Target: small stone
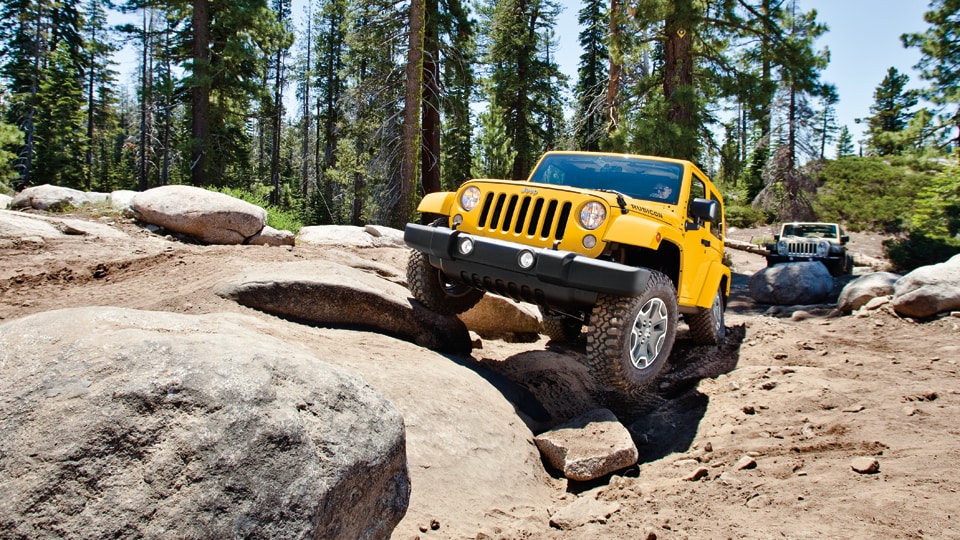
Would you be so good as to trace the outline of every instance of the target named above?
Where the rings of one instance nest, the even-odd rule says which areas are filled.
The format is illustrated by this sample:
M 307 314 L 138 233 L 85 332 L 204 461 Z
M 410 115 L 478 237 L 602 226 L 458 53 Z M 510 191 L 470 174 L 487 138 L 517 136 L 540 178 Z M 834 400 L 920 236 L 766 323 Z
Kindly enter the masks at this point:
M 742 410 L 744 415 L 745 414 L 757 414 L 757 408 L 752 405 L 744 405 Z
M 849 413 L 857 413 L 862 411 L 865 410 L 865 406 L 861 404 L 857 404 L 852 406 L 842 409 L 842 412 Z
M 694 471 L 690 474 L 683 478 L 684 481 L 697 481 L 709 475 L 709 470 L 705 467 L 699 467 Z
M 908 416 L 908 417 L 916 415 L 919 411 L 917 408 L 909 406 L 905 406 L 902 410 L 904 416 Z
M 757 467 L 757 462 L 753 457 L 749 456 L 743 456 L 738 461 L 735 466 L 736 470 L 740 470 L 753 469 Z
M 704 445 L 704 449 L 703 447 L 704 452 L 708 453 L 713 452 L 713 447 L 712 443 L 708 441 Z
M 766 390 L 771 390 L 777 387 L 778 383 L 774 380 L 764 382 L 761 386 L 761 389 Z
M 877 459 L 870 457 L 857 457 L 851 463 L 851 468 L 856 472 L 860 474 L 874 474 L 878 473 L 880 469 L 880 465 Z

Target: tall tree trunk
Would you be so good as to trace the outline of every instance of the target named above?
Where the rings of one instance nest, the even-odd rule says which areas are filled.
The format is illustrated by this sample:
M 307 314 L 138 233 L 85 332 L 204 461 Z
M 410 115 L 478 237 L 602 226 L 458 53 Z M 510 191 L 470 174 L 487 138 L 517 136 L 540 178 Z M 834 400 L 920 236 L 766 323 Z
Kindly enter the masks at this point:
M 396 205 L 391 217 L 392 226 L 402 229 L 414 210 L 413 199 L 414 187 L 418 181 L 420 140 L 420 112 L 422 104 L 423 88 L 423 49 L 425 25 L 424 0 L 411 0 L 409 20 L 409 44 L 406 68 L 404 121 L 401 138 L 402 159 Z
M 275 206 L 280 205 L 280 151 L 283 108 L 283 56 L 284 48 L 278 48 L 275 60 L 274 103 L 274 115 L 272 121 L 272 141 L 270 171 L 272 190 L 270 196 L 270 203 Z M 283 1 L 279 0 L 278 5 L 278 21 L 283 25 Z
M 149 8 L 143 8 L 142 23 L 142 49 L 140 123 L 138 178 L 138 191 L 145 191 L 149 188 L 148 175 L 147 145 L 148 135 L 148 113 L 150 105 L 150 71 L 149 67 L 150 31 L 148 17 Z
M 191 104 L 192 108 L 191 127 L 192 144 L 191 163 L 191 181 L 196 187 L 208 183 L 207 149 L 209 145 L 210 83 L 210 16 L 208 0 L 194 0 L 193 21 L 193 79 L 191 87 Z
M 92 191 L 92 181 L 94 173 L 93 166 L 94 134 L 94 111 L 95 107 L 94 94 L 95 89 L 96 57 L 93 47 L 91 47 L 90 58 L 87 74 L 88 79 L 87 92 L 87 124 L 86 128 L 87 134 L 87 146 L 85 158 L 86 168 L 86 179 L 85 186 L 87 191 Z M 96 32 L 97 28 L 94 24 L 92 27 L 91 43 L 96 43 Z M 91 11 L 95 12 L 95 6 Z
M 622 30 L 621 26 L 622 14 L 622 4 L 620 0 L 611 0 L 609 16 L 610 39 L 609 54 L 609 75 L 605 102 L 608 121 L 608 133 L 614 132 L 619 126 L 620 119 L 618 107 L 620 83 L 622 72 L 622 52 L 620 48 Z
M 422 131 L 423 141 L 421 151 L 423 193 L 431 193 L 441 191 L 441 172 L 440 163 L 441 149 L 440 96 L 439 77 L 440 79 L 438 26 L 439 18 L 439 0 L 424 0 L 426 26 L 424 31 L 423 88 L 423 106 Z
M 310 192 L 310 138 L 311 118 L 310 91 L 311 83 L 310 78 L 312 65 L 311 56 L 313 46 L 312 31 L 312 17 L 313 13 L 312 0 L 308 4 L 307 8 L 306 63 L 304 72 L 303 101 L 303 125 L 301 149 L 302 164 L 301 171 L 301 194 L 305 200 Z

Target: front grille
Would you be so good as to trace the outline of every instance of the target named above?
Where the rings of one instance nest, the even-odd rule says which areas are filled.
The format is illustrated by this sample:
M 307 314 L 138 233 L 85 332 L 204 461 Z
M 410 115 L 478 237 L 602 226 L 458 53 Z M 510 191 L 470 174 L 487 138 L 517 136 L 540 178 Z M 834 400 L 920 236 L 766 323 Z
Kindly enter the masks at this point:
M 524 236 L 550 242 L 562 240 L 570 215 L 572 203 L 530 195 L 524 195 L 490 192 L 484 199 L 478 224 L 479 231 L 498 232 L 505 235 Z
M 788 254 L 794 256 L 808 256 L 817 254 L 817 244 L 809 242 L 788 242 L 787 247 Z

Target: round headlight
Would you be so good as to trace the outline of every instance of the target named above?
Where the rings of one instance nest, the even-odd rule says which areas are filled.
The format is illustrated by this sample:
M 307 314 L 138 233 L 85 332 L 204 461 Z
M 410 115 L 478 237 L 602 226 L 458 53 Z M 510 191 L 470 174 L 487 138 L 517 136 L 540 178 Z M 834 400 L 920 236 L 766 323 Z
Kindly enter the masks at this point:
M 601 226 L 604 222 L 606 217 L 606 212 L 605 208 L 601 203 L 594 201 L 590 201 L 582 206 L 579 213 L 579 222 L 586 230 L 594 230 Z
M 829 243 L 825 241 L 822 241 L 818 243 L 817 249 L 818 251 L 818 256 L 822 257 L 826 257 L 829 251 Z
M 481 196 L 480 189 L 474 186 L 470 186 L 461 193 L 460 200 L 461 207 L 468 212 L 474 209 L 479 203 Z
M 788 253 L 788 249 L 787 242 L 784 240 L 780 240 L 777 245 L 777 250 L 779 255 L 785 255 Z

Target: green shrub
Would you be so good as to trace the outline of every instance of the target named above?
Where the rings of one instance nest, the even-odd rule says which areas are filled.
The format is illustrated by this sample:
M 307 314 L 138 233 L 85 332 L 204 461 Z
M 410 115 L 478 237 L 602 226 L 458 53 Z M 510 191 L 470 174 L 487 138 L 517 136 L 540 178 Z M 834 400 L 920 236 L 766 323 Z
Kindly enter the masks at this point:
M 267 225 L 278 230 L 287 230 L 296 235 L 303 224 L 300 212 L 296 210 L 279 208 L 268 203 L 270 188 L 265 186 L 261 186 L 254 192 L 244 189 L 225 187 L 209 188 L 209 189 L 223 193 L 261 207 L 267 211 Z
M 750 206 L 732 205 L 728 205 L 725 210 L 725 216 L 728 227 L 749 228 L 765 222 L 765 216 L 763 212 Z
M 885 241 L 884 248 L 886 256 L 890 261 L 895 272 L 905 273 L 920 267 L 943 262 L 960 252 L 960 239 L 927 236 L 917 232 L 912 232 L 904 237 Z

